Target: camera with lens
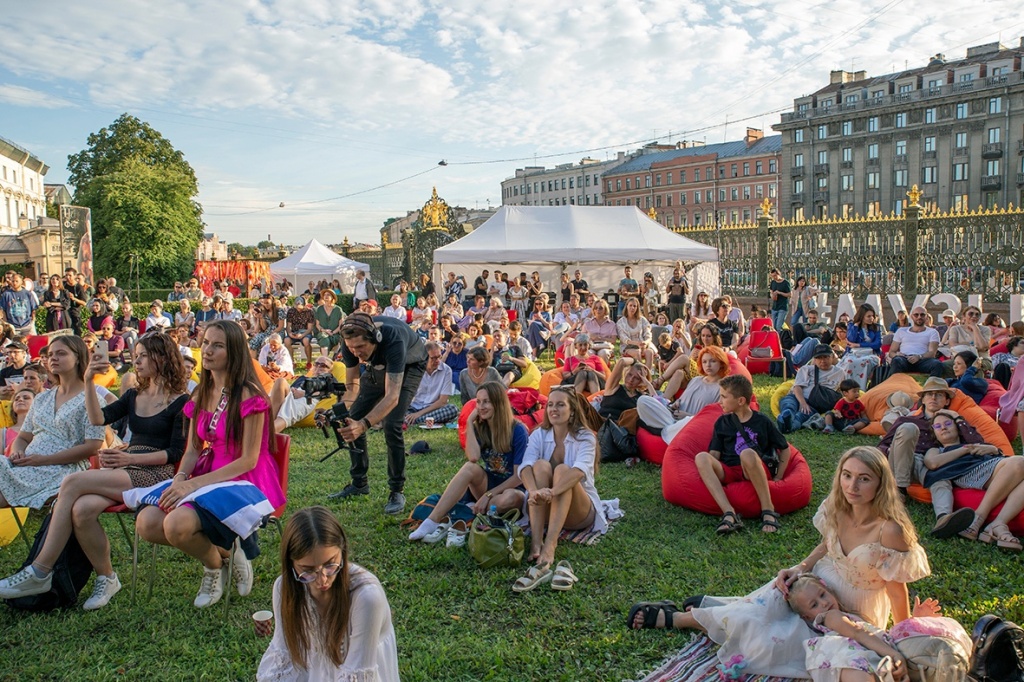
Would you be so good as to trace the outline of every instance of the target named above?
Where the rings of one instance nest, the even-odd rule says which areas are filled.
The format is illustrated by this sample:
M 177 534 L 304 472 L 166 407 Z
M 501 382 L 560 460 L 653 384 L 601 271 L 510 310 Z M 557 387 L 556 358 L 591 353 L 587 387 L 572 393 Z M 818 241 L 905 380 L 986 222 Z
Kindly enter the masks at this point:
M 355 448 L 353 444 L 344 440 L 341 434 L 341 429 L 345 426 L 350 415 L 343 399 L 346 389 L 345 384 L 336 380 L 331 374 L 322 376 L 306 377 L 302 387 L 307 403 L 333 395 L 336 399 L 336 403 L 327 410 L 317 412 L 314 418 L 315 423 L 322 431 L 326 439 L 333 432 L 338 446 L 320 459 L 321 463 L 343 449 L 358 454 L 362 453 L 361 449 Z

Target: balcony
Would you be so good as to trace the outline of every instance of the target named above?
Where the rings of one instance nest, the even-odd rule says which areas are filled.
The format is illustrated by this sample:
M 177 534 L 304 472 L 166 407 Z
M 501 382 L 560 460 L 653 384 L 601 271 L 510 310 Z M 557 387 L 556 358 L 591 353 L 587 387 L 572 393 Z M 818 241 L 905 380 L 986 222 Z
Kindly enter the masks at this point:
M 963 82 L 954 83 L 952 88 L 953 92 L 963 92 L 970 91 L 974 89 L 974 81 L 967 81 Z
M 982 159 L 995 159 L 1003 157 L 1003 148 L 1001 143 L 989 143 L 982 146 Z
M 825 163 L 821 164 L 814 164 L 814 175 L 829 175 L 829 164 Z
M 925 95 L 930 97 L 942 95 L 943 91 L 943 87 L 932 87 L 923 92 Z
M 908 158 L 906 154 L 898 154 L 894 156 L 893 161 L 894 165 L 906 166 L 908 162 Z
M 1002 177 L 997 175 L 992 176 L 983 176 L 981 179 L 981 189 L 986 191 L 999 190 L 1002 188 Z
M 804 166 L 795 166 L 791 168 L 790 173 L 791 177 L 798 177 L 803 176 L 804 172 Z
M 842 161 L 840 165 L 842 169 L 852 169 L 854 166 L 854 162 L 852 161 Z
M 804 199 L 803 193 L 793 193 L 791 196 L 791 203 L 803 203 Z
M 1016 181 L 1018 186 L 1024 185 L 1024 173 L 1018 173 L 1017 175 L 1017 179 Z
M 953 151 L 953 157 L 960 157 L 969 156 L 970 152 L 969 147 L 956 147 Z
M 937 152 L 933 150 L 923 152 L 922 157 L 924 159 L 937 159 Z
M 1006 84 L 1008 80 L 1008 76 L 1002 74 L 987 78 L 987 84 L 991 86 L 994 85 Z
M 869 167 L 876 167 L 880 165 L 880 161 L 879 158 L 876 157 L 872 158 L 868 158 L 865 164 Z
M 1018 152 L 1019 154 L 1024 153 L 1024 140 L 1020 140 L 1019 142 L 1018 140 Z
M 813 194 L 813 201 L 816 203 L 827 203 L 829 199 L 829 191 L 815 191 Z

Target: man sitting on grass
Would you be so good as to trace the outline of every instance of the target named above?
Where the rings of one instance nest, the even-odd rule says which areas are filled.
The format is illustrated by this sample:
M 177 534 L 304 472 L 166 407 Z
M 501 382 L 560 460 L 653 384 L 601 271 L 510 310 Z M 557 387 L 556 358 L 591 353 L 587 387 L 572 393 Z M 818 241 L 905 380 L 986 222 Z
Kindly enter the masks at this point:
M 452 370 L 448 365 L 441 362 L 443 351 L 438 343 L 429 341 L 425 344 L 427 355 L 426 369 L 415 394 L 410 404 L 405 420 L 406 427 L 416 424 L 423 424 L 429 418 L 436 425 L 454 421 L 459 417 L 459 408 L 449 402 L 453 392 L 452 377 Z
M 715 423 L 713 435 L 707 451 L 696 454 L 695 463 L 702 480 L 723 513 L 722 518 L 716 530 L 720 535 L 740 530 L 744 526 L 726 495 L 724 485 L 747 479 L 752 483 L 761 506 L 760 520 L 762 533 L 775 533 L 780 527 L 780 515 L 775 512 L 768 485 L 769 479 L 781 480 L 791 458 L 791 451 L 787 441 L 770 418 L 751 409 L 750 404 L 753 397 L 753 389 L 749 380 L 741 375 L 728 375 L 719 382 L 720 398 L 723 414 Z

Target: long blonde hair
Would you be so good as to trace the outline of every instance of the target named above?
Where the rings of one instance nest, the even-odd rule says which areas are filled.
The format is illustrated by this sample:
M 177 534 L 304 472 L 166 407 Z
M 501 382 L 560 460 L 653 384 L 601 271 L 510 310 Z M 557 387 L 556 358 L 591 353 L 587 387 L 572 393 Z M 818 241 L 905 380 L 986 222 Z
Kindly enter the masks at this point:
M 900 527 L 904 541 L 909 545 L 915 545 L 918 540 L 917 532 L 900 497 L 894 476 L 885 456 L 878 448 L 869 446 L 858 446 L 848 450 L 841 456 L 836 469 L 831 490 L 824 504 L 825 520 L 826 528 L 833 537 L 838 537 L 840 517 L 852 515 L 852 507 L 843 493 L 841 483 L 841 475 L 844 464 L 851 458 L 856 459 L 865 465 L 879 480 L 879 485 L 871 504 L 873 513 L 878 517 L 886 521 L 893 521 Z

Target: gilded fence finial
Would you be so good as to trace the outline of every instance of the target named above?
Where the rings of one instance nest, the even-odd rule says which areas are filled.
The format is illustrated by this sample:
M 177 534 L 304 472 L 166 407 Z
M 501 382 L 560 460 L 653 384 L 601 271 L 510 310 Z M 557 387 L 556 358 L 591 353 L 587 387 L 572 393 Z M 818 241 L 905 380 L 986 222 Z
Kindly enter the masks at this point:
M 767 217 L 771 215 L 772 204 L 769 198 L 765 197 L 763 201 L 760 205 L 760 207 L 762 214 Z
M 920 208 L 920 199 L 924 192 L 921 192 L 915 183 L 911 188 L 906 194 L 909 200 L 909 206 L 914 207 Z

